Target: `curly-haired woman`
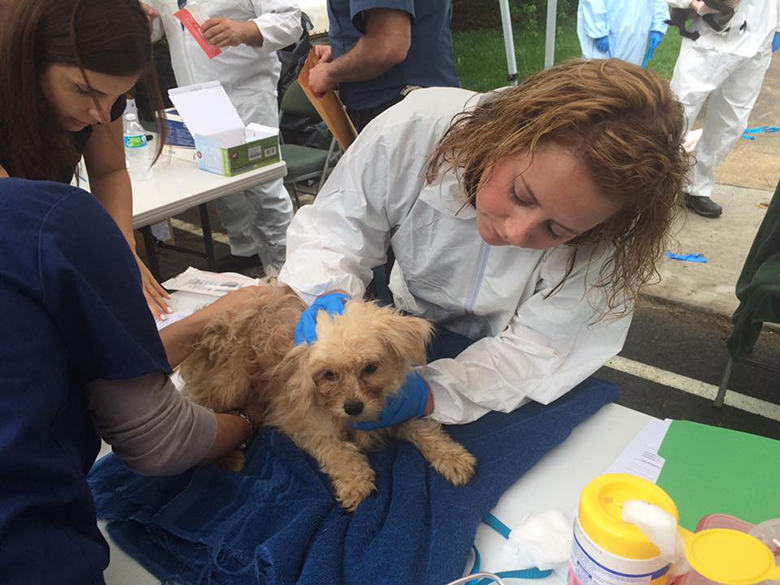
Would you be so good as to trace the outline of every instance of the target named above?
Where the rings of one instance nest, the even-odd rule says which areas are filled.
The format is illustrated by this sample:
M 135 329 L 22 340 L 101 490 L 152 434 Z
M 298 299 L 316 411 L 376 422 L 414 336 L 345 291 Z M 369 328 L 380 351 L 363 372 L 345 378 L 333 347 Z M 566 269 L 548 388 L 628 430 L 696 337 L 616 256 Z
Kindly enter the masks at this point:
M 689 163 L 682 146 L 684 117 L 667 84 L 653 73 L 619 60 L 572 61 L 531 76 L 518 86 L 482 95 L 459 89 L 434 88 L 417 91 L 369 124 L 339 163 L 313 205 L 301 209 L 288 231 L 288 258 L 280 278 L 313 307 L 302 316 L 299 338 L 312 343 L 317 336 L 311 324 L 319 308 L 338 313 L 345 296 L 361 296 L 391 249 L 395 257 L 388 284 L 397 308 L 436 322 L 451 346 L 425 367 L 410 375 L 402 393 L 388 404 L 379 422 L 356 425 L 362 428 L 382 426 L 423 414 L 445 423 L 466 423 L 492 410 L 510 412 L 530 400 L 548 404 L 580 383 L 622 349 L 639 289 L 656 275 L 656 264 L 663 250 Z

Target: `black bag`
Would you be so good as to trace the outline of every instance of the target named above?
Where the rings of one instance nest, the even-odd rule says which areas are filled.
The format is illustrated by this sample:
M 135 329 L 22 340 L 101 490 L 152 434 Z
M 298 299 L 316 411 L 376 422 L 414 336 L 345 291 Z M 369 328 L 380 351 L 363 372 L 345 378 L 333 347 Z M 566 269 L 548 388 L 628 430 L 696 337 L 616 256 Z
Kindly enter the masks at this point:
M 282 64 L 278 86 L 278 102 L 280 106 L 285 92 L 298 76 L 312 47 L 309 33 L 313 27 L 311 20 L 306 14 L 302 13 L 302 22 L 303 34 L 298 42 L 276 52 Z M 307 118 L 285 113 L 280 121 L 280 132 L 284 142 L 305 146 L 325 149 L 329 147 L 331 138 L 327 125 L 323 122 L 313 123 Z

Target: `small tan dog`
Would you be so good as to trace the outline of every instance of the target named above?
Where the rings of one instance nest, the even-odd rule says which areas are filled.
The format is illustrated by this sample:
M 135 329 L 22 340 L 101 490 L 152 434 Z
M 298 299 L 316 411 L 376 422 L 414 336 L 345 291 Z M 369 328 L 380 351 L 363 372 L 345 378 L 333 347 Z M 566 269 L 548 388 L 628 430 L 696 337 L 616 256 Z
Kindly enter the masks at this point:
M 476 459 L 461 445 L 453 440 L 434 421 L 414 419 L 393 427 L 371 431 L 353 429 L 349 422 L 376 421 L 388 396 L 398 392 L 411 366 L 425 362 L 425 348 L 432 335 L 431 325 L 424 319 L 402 315 L 396 310 L 357 300 L 346 302 L 344 316 L 329 317 L 324 311 L 318 314 L 316 344 L 295 346 L 293 338 L 294 327 L 305 305 L 290 288 L 281 286 L 261 287 L 256 301 L 249 309 L 224 315 L 208 326 L 201 336 L 190 357 L 182 364 L 181 373 L 185 383 L 184 393 L 192 400 L 218 412 L 242 407 L 252 400 L 258 400 L 266 407 L 265 425 L 278 428 L 315 459 L 332 480 L 337 498 L 346 510 L 352 511 L 375 489 L 375 475 L 364 452 L 379 447 L 388 438 L 404 439 L 413 443 L 438 472 L 454 485 L 465 485 L 474 474 Z M 244 467 L 243 453 L 236 451 L 221 462 L 222 466 L 238 472 Z

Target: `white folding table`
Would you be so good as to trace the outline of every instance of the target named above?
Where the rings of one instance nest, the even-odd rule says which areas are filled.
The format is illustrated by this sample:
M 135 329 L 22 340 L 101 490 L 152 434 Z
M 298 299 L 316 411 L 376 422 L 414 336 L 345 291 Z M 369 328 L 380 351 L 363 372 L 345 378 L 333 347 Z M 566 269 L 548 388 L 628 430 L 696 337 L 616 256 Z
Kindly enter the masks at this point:
M 206 257 L 209 270 L 217 270 L 207 206 L 208 202 L 260 184 L 282 178 L 287 174 L 286 163 L 282 161 L 231 177 L 219 175 L 198 169 L 195 160 L 188 160 L 164 153 L 153 167 L 153 179 L 133 183 L 133 227 L 140 230 L 144 238 L 149 268 L 156 279 L 161 280 L 156 254 L 156 246 L 150 226 L 196 206 L 199 206 L 205 249 L 204 254 L 191 250 L 166 244 L 162 247 Z

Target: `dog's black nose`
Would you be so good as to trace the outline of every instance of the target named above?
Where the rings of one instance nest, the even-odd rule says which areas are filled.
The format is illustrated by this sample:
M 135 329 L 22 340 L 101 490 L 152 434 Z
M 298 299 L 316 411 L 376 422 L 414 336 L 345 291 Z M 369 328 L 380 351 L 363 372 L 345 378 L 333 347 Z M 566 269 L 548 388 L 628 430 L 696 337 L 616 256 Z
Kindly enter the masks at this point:
M 364 403 L 357 401 L 352 401 L 344 404 L 344 409 L 347 414 L 351 416 L 354 416 L 359 414 L 363 411 L 364 407 Z

